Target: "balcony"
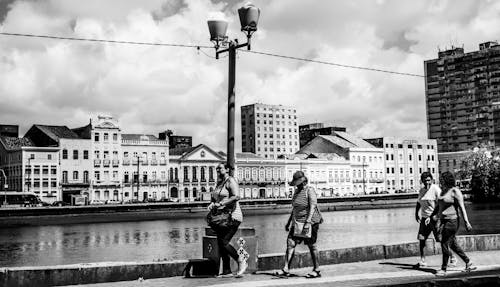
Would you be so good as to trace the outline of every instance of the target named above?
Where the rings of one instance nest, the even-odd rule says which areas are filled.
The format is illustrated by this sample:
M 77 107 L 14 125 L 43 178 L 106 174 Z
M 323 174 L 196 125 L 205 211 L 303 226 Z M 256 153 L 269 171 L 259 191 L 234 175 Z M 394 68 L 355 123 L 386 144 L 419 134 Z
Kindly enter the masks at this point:
M 101 164 L 101 160 L 99 159 L 94 159 L 94 165 L 95 167 L 99 167 Z
M 159 164 L 162 165 L 166 165 L 166 159 L 160 159 Z
M 141 162 L 141 165 L 148 165 L 149 163 L 147 159 L 143 159 Z
M 123 159 L 123 165 L 127 165 L 126 166 L 130 165 L 130 159 L 126 158 L 127 159 Z
M 105 167 L 109 167 L 110 165 L 110 160 L 106 159 L 104 159 L 103 162 L 103 166 Z
M 112 159 L 112 166 L 114 167 L 118 167 L 119 165 L 119 160 L 114 159 L 113 161 Z
M 151 165 L 158 165 L 158 161 L 156 159 L 152 159 L 151 161 Z

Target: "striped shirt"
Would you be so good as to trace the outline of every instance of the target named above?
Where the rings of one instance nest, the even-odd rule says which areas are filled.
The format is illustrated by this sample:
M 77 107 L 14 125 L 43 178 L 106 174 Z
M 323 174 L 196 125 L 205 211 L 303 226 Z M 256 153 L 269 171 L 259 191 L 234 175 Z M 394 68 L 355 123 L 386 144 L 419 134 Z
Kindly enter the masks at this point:
M 307 185 L 301 190 L 296 189 L 296 190 L 292 198 L 292 206 L 293 218 L 298 222 L 305 222 L 309 213 L 310 205 L 316 205 L 312 218 L 312 223 L 321 223 L 322 219 L 321 215 L 317 207 L 317 196 L 314 188 Z

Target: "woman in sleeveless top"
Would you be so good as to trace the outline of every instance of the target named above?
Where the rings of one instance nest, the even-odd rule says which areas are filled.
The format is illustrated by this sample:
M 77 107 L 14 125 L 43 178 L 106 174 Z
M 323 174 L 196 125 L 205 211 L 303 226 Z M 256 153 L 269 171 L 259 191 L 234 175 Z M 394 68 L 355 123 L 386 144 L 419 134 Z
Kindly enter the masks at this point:
M 320 212 L 317 206 L 317 196 L 313 187 L 307 185 L 308 179 L 302 171 L 298 171 L 293 174 L 293 179 L 290 183 L 291 186 L 297 186 L 292 198 L 292 211 L 284 229 L 289 232 L 287 239 L 287 245 L 285 257 L 285 264 L 281 271 L 275 274 L 281 276 L 290 276 L 289 270 L 294 254 L 296 245 L 302 242 L 308 246 L 313 264 L 313 269 L 311 273 L 307 274 L 306 278 L 312 278 L 321 277 L 319 266 L 319 256 L 316 244 L 319 227 L 323 220 Z M 311 228 L 311 236 L 307 238 L 296 236 L 294 230 L 296 224 L 294 222 L 303 223 L 303 229 L 302 233 L 308 233 Z
M 465 224 L 467 230 L 470 231 L 472 228 L 468 218 L 464 203 L 463 196 L 460 190 L 456 185 L 454 175 L 450 172 L 444 172 L 441 176 L 442 190 L 438 198 L 438 205 L 433 214 L 434 218 L 440 221 L 439 228 L 441 237 L 442 257 L 442 263 L 441 270 L 437 271 L 435 275 L 442 276 L 446 275 L 446 272 L 449 258 L 452 250 L 464 261 L 466 265 L 465 270 L 468 271 L 476 269 L 461 247 L 457 244 L 456 236 L 459 226 L 459 210 L 461 211 Z
M 234 178 L 229 175 L 229 167 L 221 163 L 216 168 L 218 178 L 217 185 L 211 196 L 211 202 L 207 209 L 212 210 L 213 208 L 222 209 L 228 208 L 231 213 L 231 221 L 228 226 L 213 226 L 212 228 L 216 234 L 220 255 L 223 265 L 223 270 L 220 276 L 225 277 L 233 276 L 230 266 L 230 257 L 238 262 L 238 267 L 237 276 L 241 276 L 245 271 L 248 265 L 244 258 L 240 258 L 235 248 L 229 243 L 236 232 L 243 219 L 242 213 L 239 203 L 239 195 L 238 184 Z

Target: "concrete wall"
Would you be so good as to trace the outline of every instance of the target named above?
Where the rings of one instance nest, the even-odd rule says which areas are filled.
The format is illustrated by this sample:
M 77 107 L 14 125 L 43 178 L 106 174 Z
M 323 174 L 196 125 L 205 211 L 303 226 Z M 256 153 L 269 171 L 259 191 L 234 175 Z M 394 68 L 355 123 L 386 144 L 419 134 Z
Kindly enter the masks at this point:
M 145 279 L 177 276 L 181 276 L 188 260 L 180 260 L 179 261 L 161 262 L 129 263 L 118 262 L 41 267 L 14 267 L 0 269 L 0 286 L 16 287 L 21 286 L 33 286 L 34 281 L 39 286 L 53 286 L 136 280 L 141 276 Z M 324 250 L 320 250 L 320 263 L 324 265 L 395 258 L 419 255 L 418 242 L 412 242 L 400 244 L 379 245 L 351 248 Z M 458 236 L 458 241 L 465 251 L 477 251 L 500 250 L 500 234 L 493 234 L 489 235 L 476 235 Z M 264 254 L 258 256 L 258 270 L 270 270 L 282 268 L 284 261 L 284 256 L 281 252 L 274 254 Z M 297 252 L 295 261 L 292 267 L 296 268 L 312 266 L 311 260 L 308 252 Z M 427 241 L 429 254 L 441 254 L 441 249 L 439 243 L 437 245 L 432 239 Z

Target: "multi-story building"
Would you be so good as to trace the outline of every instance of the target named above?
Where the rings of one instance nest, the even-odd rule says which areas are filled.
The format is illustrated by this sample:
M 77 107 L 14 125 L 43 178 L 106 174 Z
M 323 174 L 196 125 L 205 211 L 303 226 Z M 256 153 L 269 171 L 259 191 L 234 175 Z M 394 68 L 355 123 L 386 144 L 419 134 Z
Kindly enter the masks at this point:
M 217 180 L 216 167 L 220 162 L 225 162 L 225 158 L 220 154 L 214 151 L 203 143 L 194 147 L 186 148 L 177 148 L 169 150 L 170 157 L 169 161 L 170 165 L 169 174 L 169 183 L 170 197 L 182 201 L 186 201 L 209 200 L 210 194 L 215 188 Z
M 428 133 L 428 138 L 437 139 L 438 152 L 451 152 L 467 150 L 479 145 L 494 146 L 500 146 L 500 119 L 498 111 L 500 103 L 500 45 L 496 42 L 487 42 L 479 45 L 479 51 L 465 53 L 463 48 L 455 47 L 438 53 L 438 58 L 425 61 L 426 101 Z
M 4 169 L 8 182 L 3 182 L 4 178 L 0 178 L 0 183 L 2 190 L 5 183 L 7 184 L 7 189 L 12 191 L 27 192 L 32 192 L 39 196 L 43 201 L 50 202 L 61 200 L 61 195 L 59 187 L 59 148 L 55 147 L 36 147 L 32 141 L 28 138 L 6 137 L 0 137 L 0 169 Z
M 0 136 L 11 137 L 15 137 L 15 138 L 19 137 L 19 126 L 17 125 L 10 125 L 0 124 Z
M 359 194 L 378 193 L 386 190 L 383 171 L 384 173 L 383 149 L 374 146 L 360 138 L 345 132 L 335 132 L 335 135 L 320 135 L 313 139 L 296 153 L 312 154 L 317 153 L 335 154 L 342 157 L 349 162 L 349 167 L 342 170 L 338 170 L 338 178 L 344 178 L 347 182 L 351 182 L 352 189 L 347 193 Z M 337 178 L 337 173 L 334 177 Z
M 185 148 L 192 147 L 192 136 L 184 136 L 174 135 L 172 131 L 171 130 L 167 130 L 167 131 L 159 133 L 158 139 L 163 140 L 168 140 L 169 147 L 172 148 Z
M 287 169 L 286 161 L 283 159 L 272 159 L 260 157 L 252 153 L 238 153 L 236 156 L 236 178 L 239 182 L 240 196 L 245 199 L 264 198 L 279 198 L 288 197 L 287 188 L 286 167 Z
M 169 146 L 166 140 L 161 140 L 152 135 L 128 134 L 121 134 L 121 147 L 123 154 L 122 160 L 123 168 L 123 182 L 121 200 L 137 199 L 141 201 L 148 200 L 158 200 L 170 198 L 168 178 L 169 150 Z
M 70 202 L 71 195 L 86 194 L 90 193 L 90 173 L 92 169 L 90 162 L 91 143 L 89 139 L 83 139 L 75 132 L 65 126 L 37 125 L 32 126 L 24 136 L 29 139 L 38 147 L 58 147 L 58 160 L 57 165 L 61 172 L 58 178 L 60 183 L 57 187 L 60 193 L 58 197 L 65 201 Z M 32 182 L 34 188 L 37 182 Z
M 247 152 L 254 153 L 265 158 L 277 158 L 281 155 L 292 154 L 299 150 L 299 138 L 297 114 L 295 108 L 278 105 L 269 105 L 257 103 L 248 105 L 241 107 L 241 123 L 242 151 Z
M 317 136 L 320 135 L 333 135 L 337 131 L 342 132 L 346 132 L 346 128 L 344 127 L 327 127 L 322 123 L 312 123 L 314 124 L 301 125 L 299 126 L 299 130 L 300 146 L 301 148 L 311 140 Z
M 384 164 L 385 168 L 384 177 L 388 191 L 409 190 L 418 190 L 420 186 L 420 175 L 425 171 L 430 171 L 436 182 L 439 180 L 439 173 L 437 161 L 438 157 L 437 148 L 437 143 L 435 139 L 398 138 L 394 137 L 384 137 L 380 138 L 364 139 L 373 145 L 384 150 Z
M 469 151 L 447 152 L 443 152 L 438 154 L 439 170 L 442 173 L 448 171 L 449 171 L 456 174 L 461 168 L 462 160 L 473 152 L 472 150 L 467 150 Z

